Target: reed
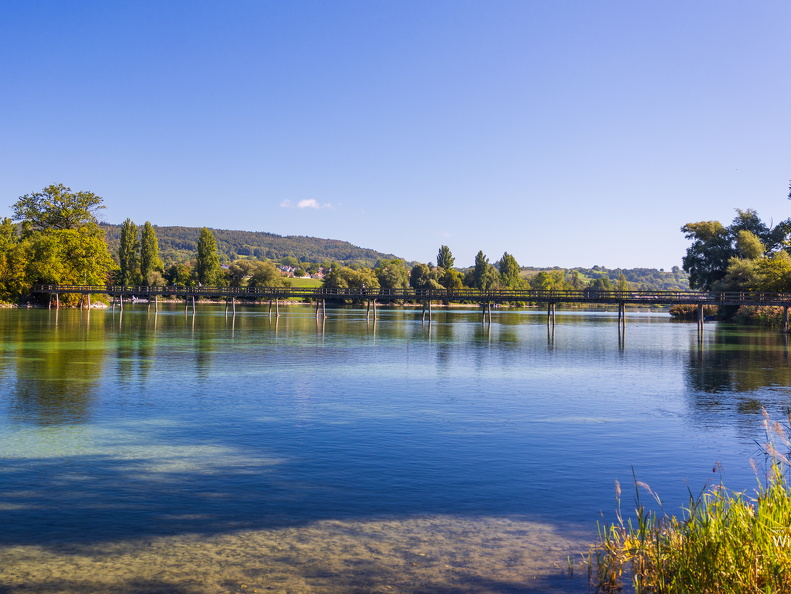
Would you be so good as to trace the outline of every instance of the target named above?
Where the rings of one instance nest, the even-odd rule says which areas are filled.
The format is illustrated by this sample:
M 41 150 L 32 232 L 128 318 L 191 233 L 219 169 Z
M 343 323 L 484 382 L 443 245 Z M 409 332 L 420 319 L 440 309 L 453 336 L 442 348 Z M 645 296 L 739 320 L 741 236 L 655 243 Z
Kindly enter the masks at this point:
M 599 538 L 588 554 L 589 581 L 596 592 L 607 593 L 620 591 L 629 583 L 636 593 L 735 594 L 791 593 L 791 487 L 787 476 L 791 466 L 787 454 L 791 449 L 788 427 L 772 421 L 764 410 L 764 425 L 767 438 L 763 474 L 755 464 L 757 485 L 751 494 L 730 490 L 720 483 L 708 487 L 697 497 L 690 495 L 690 502 L 680 518 L 665 513 L 646 510 L 641 501 L 641 491 L 645 491 L 657 501 L 661 510 L 661 500 L 648 486 L 635 479 L 635 515 L 624 521 L 620 511 L 620 486 L 616 484 L 618 507 L 615 524 L 599 525 Z

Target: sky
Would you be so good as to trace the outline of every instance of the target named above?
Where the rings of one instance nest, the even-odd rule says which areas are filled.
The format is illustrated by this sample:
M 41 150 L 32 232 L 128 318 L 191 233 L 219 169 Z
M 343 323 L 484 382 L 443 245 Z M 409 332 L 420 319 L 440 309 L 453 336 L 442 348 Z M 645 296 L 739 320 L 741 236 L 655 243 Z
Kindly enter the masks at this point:
M 11 216 L 15 200 L 57 182 L 104 198 L 102 220 L 247 230 L 338 239 L 414 261 L 435 262 L 439 246 L 449 245 L 458 266 L 469 266 L 480 249 L 494 264 L 507 250 L 523 266 L 679 267 L 688 243 L 679 228 L 687 222 L 734 219 L 736 209 L 754 208 L 764 220 L 776 223 L 791 216 L 788 186 L 791 175 L 791 36 L 791 4 L 786 0 L 664 0 L 657 2 L 626 0 L 258 0 L 252 1 L 152 0 L 0 0 L 0 216 Z

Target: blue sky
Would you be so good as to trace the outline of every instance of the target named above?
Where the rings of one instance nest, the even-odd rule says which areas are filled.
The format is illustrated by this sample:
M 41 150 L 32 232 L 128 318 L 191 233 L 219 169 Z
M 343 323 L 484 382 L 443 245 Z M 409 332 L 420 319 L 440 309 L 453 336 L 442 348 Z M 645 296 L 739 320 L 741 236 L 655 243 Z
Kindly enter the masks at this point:
M 494 262 L 507 250 L 524 266 L 670 267 L 679 264 L 688 244 L 678 229 L 686 222 L 715 219 L 730 222 L 736 208 L 753 208 L 775 222 L 791 217 L 791 203 L 786 198 L 791 170 L 791 75 L 791 3 L 784 1 L 665 0 L 661 2 L 589 0 L 180 1 L 0 0 L 0 216 L 20 196 L 57 182 L 104 197 L 107 221 L 199 226 L 335 238 L 421 262 L 434 261 L 440 244 L 449 245 L 459 265 L 470 265 L 480 249 Z

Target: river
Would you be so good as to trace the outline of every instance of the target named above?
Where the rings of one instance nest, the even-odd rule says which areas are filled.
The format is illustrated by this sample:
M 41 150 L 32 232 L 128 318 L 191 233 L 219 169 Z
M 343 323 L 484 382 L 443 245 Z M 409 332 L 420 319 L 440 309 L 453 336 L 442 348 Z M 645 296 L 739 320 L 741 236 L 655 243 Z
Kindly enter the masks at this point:
M 791 404 L 791 372 L 788 337 L 766 329 L 708 323 L 702 336 L 694 324 L 672 322 L 665 311 L 628 311 L 626 330 L 619 334 L 616 312 L 559 310 L 555 330 L 547 327 L 545 314 L 532 309 L 497 309 L 487 325 L 475 308 L 434 309 L 431 323 L 421 321 L 420 310 L 379 308 L 375 324 L 361 308 L 329 308 L 321 321 L 310 306 L 280 307 L 280 318 L 269 316 L 266 307 L 239 306 L 235 317 L 219 306 L 199 305 L 195 316 L 180 306 L 165 306 L 157 313 L 140 304 L 119 310 L 0 310 L 0 592 L 585 592 L 585 579 L 578 564 L 600 521 L 614 519 L 616 479 L 625 486 L 624 509 L 631 507 L 633 474 L 660 495 L 666 510 L 677 514 L 693 493 L 720 479 L 733 488 L 751 488 L 756 482 L 748 458 L 760 459 L 762 407 L 779 420 Z

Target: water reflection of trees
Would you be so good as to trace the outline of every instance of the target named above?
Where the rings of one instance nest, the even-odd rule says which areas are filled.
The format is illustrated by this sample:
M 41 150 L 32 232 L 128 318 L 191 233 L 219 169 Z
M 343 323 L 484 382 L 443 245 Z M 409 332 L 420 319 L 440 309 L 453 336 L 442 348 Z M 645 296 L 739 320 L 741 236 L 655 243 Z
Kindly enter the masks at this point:
M 791 362 L 789 358 L 789 340 L 787 335 L 769 330 L 721 325 L 716 327 L 690 346 L 685 375 L 685 381 L 697 407 L 708 408 L 731 408 L 739 413 L 758 413 L 762 407 L 782 412 L 791 404 Z
M 14 345 L 15 378 L 11 392 L 10 415 L 15 421 L 43 425 L 57 425 L 87 422 L 90 418 L 92 405 L 96 398 L 106 356 L 104 336 L 106 318 L 103 313 L 75 310 L 56 312 L 19 312 L 19 316 L 0 318 L 3 327 L 0 334 Z

